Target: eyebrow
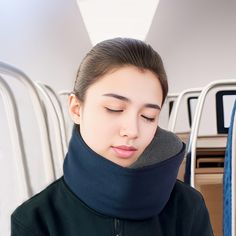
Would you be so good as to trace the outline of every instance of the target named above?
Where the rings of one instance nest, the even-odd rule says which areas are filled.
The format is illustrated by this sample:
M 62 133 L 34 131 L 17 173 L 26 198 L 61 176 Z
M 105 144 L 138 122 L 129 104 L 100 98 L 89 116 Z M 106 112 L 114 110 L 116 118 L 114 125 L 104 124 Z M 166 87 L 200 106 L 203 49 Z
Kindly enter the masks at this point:
M 103 96 L 106 96 L 115 98 L 126 102 L 130 102 L 131 100 L 128 98 L 117 94 L 109 93 L 107 94 L 103 94 Z M 148 104 L 144 104 L 145 107 L 152 108 L 156 109 L 161 110 L 161 107 L 159 105 L 155 104 L 151 104 L 147 103 Z

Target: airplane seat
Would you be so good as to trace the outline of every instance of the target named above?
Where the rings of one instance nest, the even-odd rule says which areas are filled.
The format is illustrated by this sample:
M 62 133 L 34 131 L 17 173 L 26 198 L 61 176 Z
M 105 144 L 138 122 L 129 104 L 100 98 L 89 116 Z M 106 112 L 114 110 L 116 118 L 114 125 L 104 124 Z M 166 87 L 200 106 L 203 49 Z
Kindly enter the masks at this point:
M 179 95 L 180 94 L 172 93 L 168 93 L 167 96 L 161 109 L 160 115 L 158 123 L 161 128 L 166 130 L 168 129 L 168 125 L 171 114 L 173 110 L 174 105 Z
M 235 182 L 235 178 L 236 176 L 235 171 L 235 167 L 236 151 L 235 153 L 236 145 L 236 103 L 235 101 L 231 117 L 231 119 L 229 128 L 225 158 L 224 172 L 223 183 L 223 204 L 224 208 L 223 213 L 223 231 L 225 236 L 235 236 Z
M 190 88 L 192 89 L 187 89 L 183 91 L 176 97 L 174 102 L 172 105 L 169 119 L 168 124 L 168 130 L 174 133 L 186 144 L 188 143 L 191 126 L 196 106 L 196 103 L 199 95 L 201 91 L 201 88 Z M 185 170 L 186 166 L 186 159 L 185 157 L 183 161 L 181 164 L 178 175 L 178 179 L 179 179 L 183 181 L 184 179 Z M 171 98 L 173 101 L 173 96 Z
M 204 87 L 199 97 L 191 129 L 190 137 L 186 153 L 187 163 L 186 161 L 185 181 L 201 192 L 205 200 L 209 213 L 215 236 L 222 236 L 223 230 L 222 226 L 223 214 L 223 184 L 224 160 L 227 137 L 227 133 L 229 124 L 229 117 L 232 110 L 233 104 L 236 98 L 236 80 L 224 80 L 220 81 L 215 81 Z
M 68 97 L 71 93 L 71 91 L 61 91 L 58 93 L 62 109 L 63 115 L 64 115 L 65 123 L 65 127 L 66 137 L 67 143 L 69 143 L 72 133 L 74 123 L 73 122 L 69 114 L 68 99 Z
M 19 124 L 19 116 L 18 111 L 16 108 L 16 100 L 13 93 L 11 89 L 1 75 L 0 78 L 0 115 L 1 113 L 0 122 L 0 129 L 2 133 L 0 137 L 0 173 L 2 181 L 0 183 L 1 194 L 0 195 L 0 232 L 10 232 L 9 217 L 11 213 L 21 201 L 30 196 L 31 190 L 28 182 L 27 181 L 28 171 L 24 164 L 24 149 L 22 146 L 23 139 Z M 11 178 L 9 178 L 9 173 L 15 173 L 11 174 Z M 16 195 L 16 188 L 18 193 Z
M 49 133 L 50 145 L 52 150 L 53 166 L 55 173 L 56 178 L 62 177 L 63 173 L 63 163 L 68 147 L 68 143 L 66 139 L 66 133 L 65 120 L 59 96 L 50 86 L 38 81 L 33 83 L 34 84 L 39 93 L 42 103 L 45 109 L 45 113 L 47 125 Z
M 48 133 L 45 109 L 37 89 L 31 79 L 22 71 L 4 62 L 0 62 L 0 92 L 1 98 L 0 105 L 0 109 L 3 103 L 3 113 L 1 109 L 0 124 L 2 134 L 0 137 L 0 176 L 3 180 L 1 184 L 0 205 L 1 209 L 0 218 L 0 232 L 10 232 L 10 214 L 17 206 L 30 197 L 43 189 L 50 183 L 55 180 L 55 175 L 53 166 L 51 148 Z

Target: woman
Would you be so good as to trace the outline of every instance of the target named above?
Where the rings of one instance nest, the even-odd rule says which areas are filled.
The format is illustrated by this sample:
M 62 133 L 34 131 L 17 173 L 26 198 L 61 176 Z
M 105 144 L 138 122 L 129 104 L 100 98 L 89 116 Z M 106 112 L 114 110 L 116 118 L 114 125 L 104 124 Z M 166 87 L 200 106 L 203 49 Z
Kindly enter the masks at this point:
M 168 91 L 166 75 L 161 58 L 150 46 L 139 40 L 116 38 L 99 43 L 87 54 L 80 66 L 74 88 L 74 92 L 69 99 L 69 108 L 70 114 L 75 124 L 66 158 L 64 164 L 64 175 L 44 190 L 17 208 L 12 215 L 12 235 L 30 235 L 71 236 L 75 235 L 88 236 L 124 235 L 147 236 L 157 235 L 162 236 L 206 236 L 213 235 L 206 206 L 200 193 L 176 179 L 179 167 L 184 155 L 185 145 L 173 134 L 158 127 L 158 117 Z

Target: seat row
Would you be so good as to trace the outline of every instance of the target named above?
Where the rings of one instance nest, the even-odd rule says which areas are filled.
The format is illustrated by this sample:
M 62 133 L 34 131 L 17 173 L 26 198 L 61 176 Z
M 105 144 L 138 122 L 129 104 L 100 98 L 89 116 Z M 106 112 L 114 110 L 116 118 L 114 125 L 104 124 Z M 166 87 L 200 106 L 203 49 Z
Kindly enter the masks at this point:
M 10 235 L 10 213 L 22 202 L 38 192 L 50 183 L 62 175 L 62 167 L 64 158 L 67 151 L 68 139 L 72 125 L 64 108 L 69 92 L 65 91 L 57 93 L 49 86 L 40 82 L 36 82 L 31 79 L 22 71 L 17 68 L 5 63 L 0 62 L 0 127 L 1 131 L 0 144 L 0 177 L 5 180 L 1 183 L 0 206 L 0 232 L 4 232 L 4 235 Z
M 196 88 L 185 90 L 179 94 L 170 94 L 167 98 L 160 121 L 160 126 L 164 127 L 177 134 L 187 145 L 185 157 L 180 169 L 178 178 L 188 183 L 193 187 L 197 188 L 204 196 L 209 212 L 214 231 L 214 235 L 222 235 L 226 228 L 229 228 L 226 223 L 224 215 L 227 208 L 236 209 L 228 204 L 223 204 L 229 193 L 225 194 L 223 183 L 226 175 L 234 176 L 234 169 L 236 165 L 232 164 L 232 168 L 225 169 L 226 156 L 229 152 L 229 148 L 235 149 L 236 143 L 235 137 L 228 136 L 229 128 L 235 130 L 236 128 L 232 128 L 231 115 L 233 118 L 235 111 L 233 108 L 236 98 L 236 80 L 224 80 L 220 81 L 215 81 L 202 88 Z M 231 221 L 232 234 L 223 234 L 228 236 L 235 235 L 235 219 Z M 231 138 L 232 147 L 226 147 L 227 140 Z M 233 190 L 229 196 L 235 201 Z M 232 186 L 236 186 L 232 177 Z M 235 153 L 230 160 L 235 160 Z M 232 212 L 232 217 L 236 214 Z

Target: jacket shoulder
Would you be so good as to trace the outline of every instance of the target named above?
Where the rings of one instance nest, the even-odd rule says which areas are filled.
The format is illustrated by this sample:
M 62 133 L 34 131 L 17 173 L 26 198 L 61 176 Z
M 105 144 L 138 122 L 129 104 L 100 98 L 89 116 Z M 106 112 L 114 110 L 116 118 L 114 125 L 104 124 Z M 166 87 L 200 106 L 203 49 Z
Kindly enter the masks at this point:
M 203 198 L 202 194 L 199 191 L 185 183 L 179 180 L 177 180 L 174 187 L 172 194 L 176 195 L 175 196 L 175 197 L 180 198 L 188 202 L 188 198 L 190 200 L 191 204 L 195 202 L 200 202 L 204 201 Z
M 177 225 L 178 230 L 180 231 L 178 235 L 205 236 L 213 236 L 212 228 L 211 225 L 208 211 L 203 197 L 201 193 L 195 189 L 181 181 L 177 180 L 174 187 L 169 200 L 167 204 L 163 210 L 161 214 L 161 218 L 164 223 L 168 223 L 170 224 Z M 175 217 L 172 217 L 170 221 L 170 215 Z
M 47 204 L 48 201 L 51 201 L 51 198 L 54 198 L 55 194 L 59 189 L 62 179 L 61 178 L 52 183 L 43 190 L 24 202 L 18 207 L 16 209 L 12 214 L 17 216 L 25 212 L 25 211 L 29 212 L 30 209 L 34 210 L 38 208 L 40 206 L 41 208 L 43 204 Z
M 201 193 L 192 187 L 186 184 L 181 181 L 177 180 L 175 184 L 169 199 L 165 207 L 162 212 L 163 215 L 168 215 L 170 214 L 175 215 L 183 219 L 186 219 L 190 217 L 188 216 L 192 216 L 196 215 L 196 211 L 199 209 L 205 208 L 206 210 L 207 211 L 203 197 Z
M 18 207 L 14 211 L 11 216 L 11 224 L 12 232 L 22 232 L 26 233 L 23 235 L 32 235 L 32 232 L 34 232 L 34 235 L 45 235 L 44 232 L 40 232 L 39 227 L 40 224 L 46 224 L 42 220 L 44 215 L 50 214 L 50 211 L 59 199 L 58 198 L 60 190 L 61 183 L 62 181 L 62 177 L 51 184 L 42 191 L 23 203 Z

